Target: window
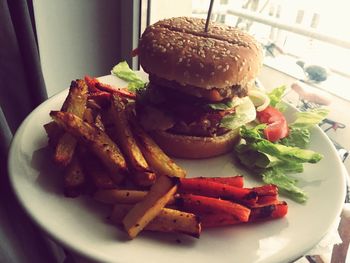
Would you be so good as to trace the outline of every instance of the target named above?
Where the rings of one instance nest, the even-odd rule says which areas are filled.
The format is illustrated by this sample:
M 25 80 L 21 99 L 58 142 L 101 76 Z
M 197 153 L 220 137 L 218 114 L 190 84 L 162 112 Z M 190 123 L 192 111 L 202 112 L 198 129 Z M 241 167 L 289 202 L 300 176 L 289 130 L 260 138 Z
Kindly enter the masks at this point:
M 296 63 L 299 59 L 307 64 L 316 64 L 333 72 L 327 81 L 332 87 L 346 81 L 350 84 L 350 31 L 347 27 L 350 23 L 350 17 L 347 12 L 350 8 L 350 2 L 343 0 L 324 1 L 312 0 L 305 1 L 301 0 L 216 0 L 213 7 L 212 20 L 239 27 L 255 36 L 267 49 L 265 62 L 268 63 L 282 57 Z M 210 0 L 194 0 L 190 1 L 184 0 L 174 1 L 152 0 L 151 23 L 166 17 L 177 16 L 192 16 L 206 18 Z M 317 86 L 325 85 L 325 82 Z
M 272 43 L 279 47 L 287 54 L 296 58 L 300 58 L 309 63 L 316 63 L 321 65 L 325 65 L 338 73 L 349 76 L 350 60 L 350 33 L 346 25 L 350 24 L 350 17 L 348 13 L 350 5 L 348 1 L 341 0 L 327 1 L 319 1 L 311 0 L 307 1 L 297 0 L 292 1 L 276 0 L 226 0 L 218 2 L 215 8 L 214 17 L 216 21 L 239 27 L 248 31 L 259 39 L 265 45 Z M 195 16 L 205 18 L 208 5 L 208 1 L 198 0 L 192 0 L 192 14 Z M 264 23 L 254 21 L 254 14 L 256 20 L 265 18 Z M 253 19 L 246 19 L 248 15 L 253 16 Z M 284 30 L 287 26 L 290 30 Z M 275 27 L 272 23 L 276 23 Z M 303 35 L 299 34 L 303 31 Z

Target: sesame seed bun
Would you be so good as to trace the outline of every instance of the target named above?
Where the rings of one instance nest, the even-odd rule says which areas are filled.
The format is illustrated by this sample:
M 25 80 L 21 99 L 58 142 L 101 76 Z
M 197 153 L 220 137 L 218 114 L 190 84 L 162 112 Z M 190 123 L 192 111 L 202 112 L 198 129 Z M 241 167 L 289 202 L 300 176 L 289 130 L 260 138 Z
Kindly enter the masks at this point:
M 201 159 L 218 156 L 232 151 L 234 146 L 240 136 L 237 128 L 220 136 L 210 137 L 203 137 L 180 135 L 171 133 L 164 131 L 156 131 L 152 132 L 152 136 L 157 143 L 162 149 L 166 153 L 172 157 L 190 159 Z
M 138 52 L 141 65 L 146 72 L 171 81 L 175 81 L 183 85 L 190 85 L 205 89 L 210 89 L 214 88 L 218 89 L 236 85 L 245 86 L 255 79 L 260 70 L 262 63 L 262 53 L 260 45 L 253 37 L 236 28 L 221 24 L 211 23 L 208 32 L 204 32 L 205 20 L 196 18 L 180 17 L 162 20 L 147 28 L 140 39 Z

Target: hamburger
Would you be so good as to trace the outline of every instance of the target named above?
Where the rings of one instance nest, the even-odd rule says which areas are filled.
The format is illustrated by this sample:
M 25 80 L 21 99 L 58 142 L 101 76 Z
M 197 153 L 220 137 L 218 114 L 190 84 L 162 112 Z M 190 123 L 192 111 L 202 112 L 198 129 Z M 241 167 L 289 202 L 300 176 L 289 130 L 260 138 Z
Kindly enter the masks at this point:
M 211 23 L 208 32 L 204 32 L 205 20 L 196 18 L 180 17 L 160 21 L 146 28 L 139 42 L 138 53 L 140 64 L 145 72 L 149 74 L 149 82 L 148 87 L 138 94 L 135 105 L 136 115 L 143 128 L 149 132 L 164 151 L 173 157 L 186 158 L 208 158 L 230 152 L 238 136 L 238 127 L 255 119 L 255 110 L 254 106 L 247 96 L 262 65 L 262 54 L 260 44 L 251 36 L 236 28 L 221 24 Z

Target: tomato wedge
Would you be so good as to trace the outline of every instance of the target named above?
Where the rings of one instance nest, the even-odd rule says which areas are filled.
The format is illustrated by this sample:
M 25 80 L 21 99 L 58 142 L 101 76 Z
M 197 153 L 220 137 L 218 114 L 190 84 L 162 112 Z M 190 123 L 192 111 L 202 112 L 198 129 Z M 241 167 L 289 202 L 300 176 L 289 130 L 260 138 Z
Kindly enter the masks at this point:
M 275 142 L 279 140 L 288 136 L 289 130 L 287 122 L 283 114 L 275 108 L 271 106 L 266 107 L 263 111 L 257 112 L 257 116 L 259 121 L 262 123 L 266 123 L 268 125 L 267 126 L 264 130 L 264 134 L 267 140 L 272 141 L 270 142 Z

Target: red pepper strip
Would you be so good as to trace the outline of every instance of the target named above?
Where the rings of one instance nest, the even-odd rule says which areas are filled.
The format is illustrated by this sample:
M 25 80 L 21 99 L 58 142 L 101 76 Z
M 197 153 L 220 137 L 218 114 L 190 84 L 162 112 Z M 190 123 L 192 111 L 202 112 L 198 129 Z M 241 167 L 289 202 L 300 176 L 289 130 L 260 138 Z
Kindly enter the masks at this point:
M 96 89 L 100 91 L 106 91 L 115 94 L 124 98 L 133 99 L 133 101 L 136 97 L 136 94 L 132 92 L 131 92 L 124 88 L 120 88 L 114 87 L 108 84 L 101 83 L 100 81 L 95 78 L 92 78 L 88 76 L 85 76 L 85 80 L 91 92 L 96 92 Z
M 271 219 L 280 218 L 286 215 L 288 211 L 288 206 L 286 202 L 283 201 L 278 203 L 260 207 L 252 208 L 249 220 L 251 222 L 255 222 L 255 221 Z
M 193 213 L 200 216 L 207 214 L 226 214 L 231 216 L 242 222 L 247 222 L 249 218 L 250 214 L 250 209 L 242 205 L 228 201 L 215 198 L 207 197 L 198 195 L 190 194 L 182 194 L 177 196 L 175 200 L 175 204 L 182 210 Z
M 250 189 L 257 193 L 258 197 L 258 198 L 256 203 L 249 206 L 250 208 L 255 207 L 259 207 L 263 205 L 274 204 L 277 202 L 278 202 L 278 187 L 272 184 L 268 184 L 263 186 L 255 187 L 254 187 Z
M 100 107 L 104 107 L 109 105 L 111 97 L 111 93 L 103 91 L 99 91 L 97 92 L 91 93 L 88 95 L 88 99 L 91 99 L 95 101 Z
M 274 196 L 278 194 L 278 189 L 276 185 L 270 184 L 266 184 L 268 185 L 264 185 L 256 187 L 250 188 L 258 194 L 258 196 Z
M 272 142 L 275 142 L 279 140 L 288 136 L 289 130 L 287 122 L 283 114 L 275 108 L 271 106 L 266 107 L 263 111 L 257 112 L 257 116 L 258 120 L 262 123 L 266 123 L 268 125 L 267 126 L 264 130 L 264 134 L 266 138 L 267 139 Z
M 206 228 L 224 226 L 233 225 L 238 224 L 243 222 L 239 220 L 234 216 L 227 214 L 221 213 L 219 214 L 204 214 L 200 216 L 199 215 L 202 228 Z
M 256 208 L 252 208 L 248 222 L 250 223 L 257 222 L 264 220 L 270 220 L 280 218 L 286 215 L 288 211 L 288 204 L 284 202 L 280 202 L 275 204 Z M 241 223 L 237 218 L 231 215 L 223 213 L 217 213 L 215 214 L 201 214 L 200 217 L 201 224 L 203 228 L 215 227 L 233 225 Z
M 253 207 L 256 207 L 268 205 L 275 204 L 279 202 L 277 197 L 278 197 L 277 195 L 274 195 L 270 196 L 259 196 L 258 198 L 257 205 Z
M 213 181 L 203 180 L 199 180 L 195 178 L 179 178 L 180 183 L 178 189 L 179 193 L 196 194 L 205 196 L 212 197 L 227 199 L 232 200 L 236 202 L 245 204 L 246 205 L 252 205 L 256 203 L 258 197 L 257 193 L 250 189 L 237 187 Z
M 244 181 L 243 176 L 238 175 L 238 176 L 220 177 L 196 177 L 192 178 L 192 179 L 208 181 L 220 183 L 228 185 L 237 187 L 242 188 L 244 184 Z
M 97 79 L 86 75 L 84 78 L 86 84 L 87 84 L 89 91 L 90 92 L 94 93 L 95 92 L 99 92 L 100 90 L 96 88 Z

